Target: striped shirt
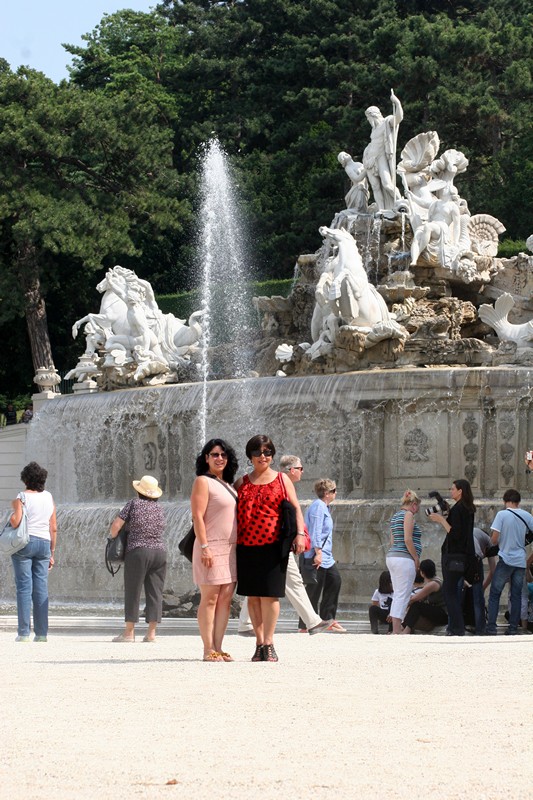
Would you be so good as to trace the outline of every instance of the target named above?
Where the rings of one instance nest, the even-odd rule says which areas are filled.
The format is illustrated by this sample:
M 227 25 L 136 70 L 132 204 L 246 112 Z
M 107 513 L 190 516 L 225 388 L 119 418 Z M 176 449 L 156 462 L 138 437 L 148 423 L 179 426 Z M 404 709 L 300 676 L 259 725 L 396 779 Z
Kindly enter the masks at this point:
M 401 509 L 392 516 L 390 524 L 390 528 L 393 542 L 388 552 L 391 555 L 402 555 L 412 557 L 405 543 L 404 532 L 404 523 L 406 510 Z M 422 551 L 421 540 L 421 529 L 415 521 L 412 535 L 414 547 L 418 556 L 420 556 Z

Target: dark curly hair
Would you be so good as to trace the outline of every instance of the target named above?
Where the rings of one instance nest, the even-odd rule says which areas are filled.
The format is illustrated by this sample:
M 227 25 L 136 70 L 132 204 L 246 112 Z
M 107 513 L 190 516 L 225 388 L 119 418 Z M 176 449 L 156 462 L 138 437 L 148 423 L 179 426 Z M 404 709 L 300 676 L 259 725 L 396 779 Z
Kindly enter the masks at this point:
M 213 438 L 206 443 L 197 457 L 196 462 L 196 475 L 200 476 L 206 474 L 209 469 L 206 457 L 214 446 L 219 446 L 228 457 L 222 476 L 223 480 L 227 483 L 232 484 L 234 480 L 238 467 L 238 461 L 235 452 L 232 447 L 227 444 L 224 440 L 217 438 Z
M 276 452 L 275 446 L 269 436 L 263 435 L 256 435 L 249 440 L 246 445 L 245 450 L 246 455 L 248 459 L 251 459 L 251 455 L 252 451 L 262 449 L 263 447 L 272 450 L 272 456 L 274 456 Z
M 34 490 L 40 492 L 44 490 L 48 473 L 46 469 L 42 467 L 36 462 L 33 461 L 24 467 L 20 475 L 21 480 L 29 490 Z

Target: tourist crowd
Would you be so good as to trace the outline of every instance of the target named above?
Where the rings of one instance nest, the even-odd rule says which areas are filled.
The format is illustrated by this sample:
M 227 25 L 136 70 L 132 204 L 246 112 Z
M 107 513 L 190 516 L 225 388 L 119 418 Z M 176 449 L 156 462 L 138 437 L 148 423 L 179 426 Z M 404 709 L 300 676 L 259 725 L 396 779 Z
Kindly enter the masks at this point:
M 234 591 L 243 598 L 238 633 L 256 637 L 251 661 L 277 662 L 274 635 L 280 612 L 280 599 L 286 596 L 299 616 L 299 630 L 311 634 L 348 632 L 336 619 L 342 577 L 333 554 L 334 525 L 331 510 L 337 490 L 334 480 L 322 477 L 313 484 L 316 496 L 303 517 L 295 490 L 305 469 L 297 455 L 282 455 L 279 470 L 274 469 L 275 445 L 267 435 L 256 435 L 247 442 L 245 450 L 251 469 L 237 479 L 238 461 L 234 449 L 222 439 L 210 439 L 197 456 L 191 498 L 193 527 L 192 574 L 200 593 L 198 621 L 205 662 L 226 662 L 234 660 L 223 646 Z M 439 503 L 426 511 L 428 521 L 440 525 L 444 532 L 441 550 L 441 578 L 434 561 L 421 558 L 424 542 L 417 518 L 422 500 L 408 488 L 390 522 L 390 542 L 383 571 L 369 608 L 370 629 L 377 634 L 381 623 L 394 635 L 446 626 L 448 636 L 464 636 L 467 629 L 478 635 L 496 635 L 501 596 L 506 583 L 510 588 L 507 635 L 513 635 L 527 625 L 528 590 L 533 554 L 526 560 L 526 545 L 533 540 L 533 516 L 520 507 L 521 495 L 513 488 L 503 494 L 504 508 L 495 515 L 489 534 L 473 526 L 476 509 L 468 480 L 456 479 L 450 490 L 452 506 L 436 493 Z M 125 628 L 113 642 L 134 642 L 143 589 L 148 630 L 142 641 L 155 643 L 157 626 L 161 620 L 167 561 L 164 509 L 157 501 L 163 494 L 156 478 L 147 474 L 131 483 L 137 496 L 125 504 L 111 525 L 110 537 L 125 536 L 124 577 Z M 18 624 L 17 641 L 29 641 L 32 603 L 35 641 L 46 641 L 48 630 L 48 574 L 54 563 L 57 529 L 54 497 L 45 490 L 47 471 L 32 461 L 20 474 L 26 489 L 15 498 L 10 523 L 16 529 L 24 520 L 29 532 L 29 543 L 12 555 L 17 597 Z M 490 586 L 487 608 L 484 591 Z

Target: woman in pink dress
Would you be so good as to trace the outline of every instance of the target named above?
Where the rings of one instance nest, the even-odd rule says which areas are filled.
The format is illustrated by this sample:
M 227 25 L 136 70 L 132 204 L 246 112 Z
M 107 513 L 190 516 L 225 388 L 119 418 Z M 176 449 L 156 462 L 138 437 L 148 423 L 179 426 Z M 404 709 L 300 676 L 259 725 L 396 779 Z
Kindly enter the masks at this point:
M 201 597 L 197 618 L 204 649 L 204 661 L 233 661 L 232 656 L 223 651 L 222 644 L 229 618 L 231 601 L 236 584 L 236 552 L 237 534 L 236 505 L 237 495 L 231 485 L 238 467 L 238 463 L 234 450 L 221 439 L 211 439 L 204 446 L 196 461 L 196 477 L 191 492 L 191 509 L 196 538 L 193 550 L 193 579 L 200 589 Z

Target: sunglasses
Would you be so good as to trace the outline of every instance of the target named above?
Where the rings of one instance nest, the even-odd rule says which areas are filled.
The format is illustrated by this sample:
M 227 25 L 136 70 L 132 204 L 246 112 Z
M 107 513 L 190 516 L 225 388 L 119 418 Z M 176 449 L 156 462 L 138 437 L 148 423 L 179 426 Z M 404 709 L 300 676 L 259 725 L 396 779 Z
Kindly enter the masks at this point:
M 337 488 L 336 487 L 333 489 L 329 490 L 330 493 L 335 493 L 337 492 Z
M 256 458 L 258 458 L 262 456 L 268 457 L 272 457 L 273 453 L 272 450 L 268 449 L 257 449 L 251 451 L 251 457 Z
M 227 460 L 228 458 L 227 454 L 222 452 L 212 452 L 207 455 L 211 458 L 220 458 L 224 460 Z
M 304 469 L 303 466 L 298 466 L 296 467 L 292 467 L 292 469 L 298 470 L 303 472 Z

